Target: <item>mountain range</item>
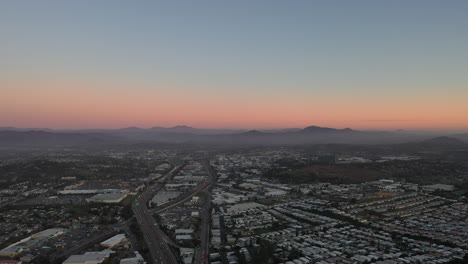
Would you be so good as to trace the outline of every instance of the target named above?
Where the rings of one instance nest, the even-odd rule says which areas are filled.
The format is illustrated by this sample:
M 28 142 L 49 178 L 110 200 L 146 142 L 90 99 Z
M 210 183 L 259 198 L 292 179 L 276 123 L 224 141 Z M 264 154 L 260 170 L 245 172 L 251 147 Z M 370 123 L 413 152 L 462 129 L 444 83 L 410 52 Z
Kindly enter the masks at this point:
M 159 127 L 146 128 L 130 127 L 119 129 L 56 130 L 52 129 L 31 129 L 8 127 L 0 129 L 0 148 L 19 147 L 29 147 L 85 145 L 142 142 L 185 143 L 219 144 L 228 145 L 286 145 L 309 144 L 396 144 L 415 142 L 422 142 L 443 136 L 447 138 L 439 138 L 429 144 L 454 145 L 468 141 L 468 134 L 448 134 L 438 133 L 434 134 L 398 131 L 364 131 L 347 128 L 342 129 L 314 126 L 310 126 L 303 128 L 279 129 L 275 130 L 240 130 L 218 129 L 201 129 L 188 126 L 176 126 L 171 128 Z

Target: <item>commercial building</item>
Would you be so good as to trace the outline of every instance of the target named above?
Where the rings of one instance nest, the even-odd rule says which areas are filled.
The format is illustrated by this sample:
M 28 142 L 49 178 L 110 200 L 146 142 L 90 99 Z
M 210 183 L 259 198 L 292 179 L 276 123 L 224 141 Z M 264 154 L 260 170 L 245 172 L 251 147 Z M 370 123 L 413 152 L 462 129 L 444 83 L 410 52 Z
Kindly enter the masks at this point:
M 150 206 L 159 206 L 164 204 L 168 202 L 173 199 L 177 198 L 180 194 L 180 192 L 170 191 L 160 191 L 155 195 L 151 201 Z
M 116 246 L 120 245 L 128 241 L 125 235 L 126 234 L 119 234 L 110 238 L 105 241 L 101 242 L 100 245 L 106 248 L 112 248 Z
M 36 245 L 50 238 L 63 234 L 67 230 L 62 228 L 51 228 L 53 229 L 48 229 L 34 234 L 15 243 L 1 250 L 0 251 L 0 257 L 8 257 L 13 258 L 17 256 L 27 250 L 31 247 Z
M 431 192 L 438 190 L 443 191 L 452 191 L 454 190 L 454 186 L 453 185 L 439 184 L 434 184 L 432 185 L 428 185 L 422 186 L 422 188 L 424 191 Z
M 53 237 L 62 234 L 66 231 L 66 229 L 60 228 L 50 228 L 52 229 L 47 229 L 37 233 L 31 235 L 31 239 L 43 239 Z
M 132 258 L 128 258 L 122 259 L 120 260 L 120 264 L 146 264 L 145 260 L 144 259 L 139 253 L 140 252 L 136 251 L 134 252 L 136 256 Z
M 107 251 L 104 251 L 100 252 L 86 252 L 85 254 L 81 255 L 73 255 L 63 262 L 63 264 L 98 264 L 102 263 L 107 259 L 108 259 L 110 255 L 113 252 Z
M 128 194 L 126 193 L 111 193 L 107 194 L 98 194 L 90 198 L 86 199 L 87 202 L 106 203 L 119 203 L 126 198 Z

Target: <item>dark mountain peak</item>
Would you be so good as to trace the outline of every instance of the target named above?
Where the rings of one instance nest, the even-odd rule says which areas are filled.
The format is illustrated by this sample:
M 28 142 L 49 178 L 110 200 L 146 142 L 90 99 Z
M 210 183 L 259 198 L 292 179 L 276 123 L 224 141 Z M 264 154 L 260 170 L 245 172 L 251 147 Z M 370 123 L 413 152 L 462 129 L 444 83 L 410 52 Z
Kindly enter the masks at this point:
M 176 125 L 178 126 L 168 127 L 152 127 L 149 131 L 157 133 L 161 133 L 168 134 L 172 133 L 183 134 L 191 134 L 200 133 L 200 129 L 197 129 L 190 126 L 182 125 Z
M 341 129 L 332 128 L 315 126 L 308 126 L 300 131 L 300 132 L 307 133 L 325 133 L 344 132 L 349 132 L 353 131 L 353 130 L 349 128 Z
M 262 135 L 266 133 L 256 130 L 251 130 L 244 133 L 246 135 Z
M 172 129 L 194 129 L 193 127 L 185 125 L 178 125 L 171 128 Z
M 121 128 L 120 130 L 132 131 L 135 130 L 141 130 L 141 128 L 133 126 L 131 127 Z
M 168 127 L 164 127 L 156 126 L 151 128 L 151 129 L 156 130 L 191 130 L 196 129 L 190 126 L 182 125 L 176 125 L 178 126 Z

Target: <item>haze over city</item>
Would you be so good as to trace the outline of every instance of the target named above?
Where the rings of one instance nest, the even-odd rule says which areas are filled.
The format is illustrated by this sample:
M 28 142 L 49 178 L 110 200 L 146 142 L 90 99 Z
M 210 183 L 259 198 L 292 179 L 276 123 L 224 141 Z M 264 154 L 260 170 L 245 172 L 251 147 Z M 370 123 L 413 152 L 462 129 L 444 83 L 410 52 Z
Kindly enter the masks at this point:
M 238 0 L 234 1 L 90 0 L 1 0 L 0 5 L 0 264 L 468 264 L 468 1 L 464 0 L 313 0 Z
M 301 128 L 312 125 L 367 130 L 415 130 L 466 131 L 468 127 L 468 36 L 468 3 L 464 1 L 234 1 L 159 2 L 143 1 L 137 4 L 123 1 L 3 1 L 0 10 L 0 31 L 2 42 L 0 49 L 0 126 L 67 129 L 143 127 L 186 125 L 202 128 L 261 129 L 284 128 Z

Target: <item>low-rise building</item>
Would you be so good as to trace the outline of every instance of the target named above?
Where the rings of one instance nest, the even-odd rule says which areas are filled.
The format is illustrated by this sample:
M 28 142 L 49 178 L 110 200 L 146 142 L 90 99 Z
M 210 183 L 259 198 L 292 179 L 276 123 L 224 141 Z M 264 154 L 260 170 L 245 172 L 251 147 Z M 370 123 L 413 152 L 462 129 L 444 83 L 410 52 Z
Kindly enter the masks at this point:
M 120 264 L 146 264 L 146 263 L 144 259 L 138 251 L 136 251 L 134 252 L 136 256 L 132 258 L 125 258 L 120 260 Z
M 127 242 L 128 241 L 125 235 L 126 234 L 119 234 L 110 238 L 105 241 L 101 242 L 100 245 L 106 248 L 112 248 Z
M 422 190 L 424 191 L 431 192 L 439 190 L 442 191 L 452 191 L 454 190 L 454 186 L 453 185 L 441 184 L 434 184 L 432 185 L 428 185 L 422 186 Z
M 107 251 L 104 251 L 100 252 L 86 252 L 85 254 L 81 255 L 73 255 L 63 262 L 63 264 L 98 264 L 102 263 L 107 259 L 108 259 L 111 253 L 111 252 Z
M 115 203 L 119 203 L 126 198 L 128 194 L 126 193 L 109 193 L 107 194 L 98 194 L 90 198 L 86 199 L 87 202 L 106 203 L 110 203 L 108 204 Z

